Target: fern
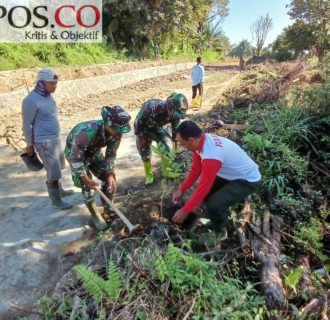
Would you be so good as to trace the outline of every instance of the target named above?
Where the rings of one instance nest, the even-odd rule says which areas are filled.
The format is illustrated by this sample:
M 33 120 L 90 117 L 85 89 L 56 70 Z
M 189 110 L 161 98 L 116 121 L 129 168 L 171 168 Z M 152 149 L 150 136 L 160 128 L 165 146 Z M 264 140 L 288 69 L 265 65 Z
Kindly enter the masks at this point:
M 299 266 L 293 270 L 291 270 L 289 274 L 285 277 L 285 284 L 290 288 L 296 293 L 296 287 L 299 282 L 301 279 L 303 272 L 303 266 Z
M 76 272 L 78 277 L 82 282 L 84 287 L 87 289 L 88 293 L 92 295 L 96 301 L 96 302 L 100 302 L 103 298 L 108 298 L 111 303 L 112 303 L 117 299 L 120 294 L 122 285 L 122 281 L 120 273 L 117 268 L 114 262 L 110 260 L 109 265 L 109 275 L 106 281 L 92 270 L 83 265 L 78 265 L 74 267 L 75 272 Z
M 74 267 L 74 269 L 77 274 L 78 278 L 82 281 L 83 285 L 87 290 L 94 298 L 98 303 L 104 296 L 103 288 L 104 282 L 105 281 L 92 270 L 83 265 L 78 265 Z
M 122 284 L 122 280 L 121 275 L 116 265 L 113 261 L 109 261 L 108 269 L 109 271 L 108 280 L 105 281 L 105 290 L 107 297 L 109 297 L 111 301 L 115 301 L 119 296 L 121 292 Z

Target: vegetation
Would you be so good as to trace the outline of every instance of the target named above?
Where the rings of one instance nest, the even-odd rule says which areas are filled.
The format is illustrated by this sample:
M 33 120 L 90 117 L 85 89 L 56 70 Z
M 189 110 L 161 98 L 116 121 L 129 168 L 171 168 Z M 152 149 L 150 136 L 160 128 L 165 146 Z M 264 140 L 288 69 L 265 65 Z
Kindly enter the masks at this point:
M 164 238 L 159 238 L 159 228 L 155 239 L 150 231 L 145 238 L 125 238 L 114 243 L 114 248 L 111 252 L 111 262 L 93 269 L 78 265 L 75 270 L 81 282 L 60 297 L 44 298 L 40 301 L 42 312 L 49 319 L 79 319 L 86 313 L 91 319 L 122 319 L 131 317 L 138 319 L 266 319 L 274 318 L 289 319 L 313 318 L 313 313 L 302 316 L 304 307 L 313 299 L 319 301 L 329 288 L 329 278 L 327 274 L 330 264 L 327 242 L 330 237 L 330 213 L 327 203 L 328 191 L 330 151 L 327 134 L 329 129 L 328 114 L 329 57 L 326 57 L 322 73 L 322 81 L 313 87 L 299 86 L 294 89 L 295 94 L 275 103 L 250 103 L 238 106 L 220 105 L 210 112 L 210 120 L 199 119 L 206 125 L 220 117 L 227 122 L 245 124 L 245 130 L 240 133 L 239 141 L 257 162 L 262 173 L 263 181 L 261 196 L 255 197 L 250 219 L 245 221 L 239 206 L 233 208 L 229 239 L 218 252 L 206 251 L 200 252 L 195 246 L 198 231 L 182 232 L 176 237 L 168 231 L 164 231 Z M 255 259 L 256 239 L 265 245 L 270 241 L 272 246 L 270 252 L 262 251 L 263 259 L 279 250 L 276 262 L 288 304 L 284 311 L 269 310 L 260 283 L 261 263 Z M 262 87 L 262 83 L 278 76 L 275 69 L 266 72 L 265 67 L 254 71 L 257 75 L 252 79 L 251 73 L 243 73 L 232 92 L 239 94 L 239 89 L 244 90 L 246 83 Z M 267 211 L 269 223 L 281 217 L 284 225 L 278 230 L 281 240 L 281 249 L 276 248 L 272 238 L 258 232 L 258 221 L 262 220 L 263 227 L 267 226 Z M 244 220 L 249 226 L 251 240 L 239 247 L 232 231 Z M 169 154 L 162 145 L 152 150 L 161 156 L 166 155 L 172 164 L 176 154 Z M 312 290 L 301 290 L 307 276 Z M 329 312 L 325 302 L 320 311 L 315 311 L 315 320 L 322 311 Z M 307 266 L 298 259 L 301 255 L 310 262 Z M 130 246 L 122 246 L 122 242 L 131 242 Z M 324 270 L 324 276 L 314 270 Z M 274 224 L 269 229 L 277 230 Z
M 330 9 L 329 1 L 325 0 L 291 0 L 289 6 L 288 4 L 289 10 L 288 14 L 296 21 L 290 26 L 284 29 L 282 33 L 276 40 L 273 47 L 274 53 L 274 57 L 283 60 L 291 58 L 295 58 L 305 50 L 310 50 L 317 54 L 319 57 L 323 57 L 330 48 L 329 33 Z
M 143 239 L 135 237 L 118 239 L 111 253 L 111 261 L 91 269 L 79 264 L 73 269 L 79 280 L 74 288 L 68 288 L 61 297 L 44 298 L 39 301 L 40 313 L 47 319 L 157 319 L 305 319 L 312 319 L 329 313 L 328 301 L 330 260 L 329 244 L 330 234 L 329 187 L 330 147 L 330 62 L 328 28 L 330 10 L 328 0 L 292 0 L 288 6 L 290 16 L 296 21 L 280 35 L 269 53 L 271 57 L 281 60 L 297 58 L 304 50 L 314 50 L 322 62 L 319 81 L 294 84 L 294 80 L 286 87 L 284 81 L 291 77 L 279 73 L 278 68 L 264 66 L 242 73 L 233 87 L 226 92 L 221 104 L 211 111 L 210 119 L 200 121 L 206 127 L 221 117 L 225 122 L 245 126 L 241 133 L 232 129 L 236 139 L 258 164 L 263 178 L 260 195 L 252 198 L 252 207 L 246 216 L 239 206 L 232 208 L 233 213 L 230 225 L 229 240 L 221 250 L 201 252 L 188 237 L 196 239 L 197 231 L 183 232 L 167 225 L 153 238 L 151 230 Z M 218 30 L 215 21 L 226 16 L 228 0 L 194 1 L 139 1 L 110 1 L 105 1 L 104 23 L 107 39 L 100 46 L 78 45 L 29 46 L 37 64 L 72 63 L 79 58 L 70 51 L 86 53 L 86 59 L 112 59 L 120 56 L 112 48 L 120 51 L 122 56 L 127 53 L 134 57 L 152 57 L 159 53 L 163 56 L 184 58 L 197 52 L 214 59 L 222 57 L 230 51 L 229 42 Z M 256 53 L 262 55 L 265 37 L 273 24 L 268 15 L 256 22 L 253 29 L 257 39 L 257 49 L 244 40 L 231 50 L 232 55 L 243 57 Z M 152 150 L 168 163 L 168 173 L 181 178 L 184 165 L 176 163 L 177 150 L 159 145 Z M 270 282 L 272 287 L 282 286 L 285 298 L 283 310 L 270 310 L 265 292 Z M 23 66 L 19 44 L 15 53 L 10 46 L 0 44 L 0 54 L 15 66 Z M 305 315 L 304 307 L 316 300 L 322 306 Z M 267 266 L 277 282 L 263 281 L 267 275 Z M 102 254 L 107 258 L 106 246 L 102 246 Z M 132 246 L 121 246 L 123 242 L 132 242 Z M 165 216 L 161 207 L 161 215 L 160 226 Z M 177 182 L 172 180 L 171 186 L 166 185 L 166 191 Z M 308 76 L 300 73 L 298 80 Z M 238 245 L 234 233 L 240 240 Z M 278 280 L 274 275 L 278 270 Z
M 75 65 L 82 65 L 112 62 L 124 58 L 125 51 L 115 51 L 104 42 L 100 44 L 68 44 L 58 43 L 54 44 L 50 43 L 46 44 L 40 43 L 41 44 L 10 43 L 0 44 L 0 57 L 1 61 L 0 70 L 16 69 L 26 67 L 56 66 Z

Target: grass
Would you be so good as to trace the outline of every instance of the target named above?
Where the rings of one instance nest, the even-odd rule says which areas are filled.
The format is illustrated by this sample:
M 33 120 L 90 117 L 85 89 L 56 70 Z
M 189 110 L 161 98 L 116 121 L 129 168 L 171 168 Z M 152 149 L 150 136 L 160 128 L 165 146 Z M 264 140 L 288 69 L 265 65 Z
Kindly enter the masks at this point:
M 117 61 L 127 61 L 138 60 L 139 58 L 128 54 L 125 50 L 120 51 L 114 49 L 105 42 L 100 43 L 82 44 L 48 43 L 45 44 L 41 43 L 32 44 L 26 43 L 0 43 L 0 71 L 11 70 L 22 68 L 44 67 L 46 66 L 50 67 L 87 65 L 96 64 L 109 63 Z M 214 51 L 206 51 L 201 54 L 194 53 L 191 49 L 184 52 L 173 52 L 167 55 L 163 55 L 160 57 L 174 62 L 187 61 L 194 61 L 198 55 L 202 56 L 204 62 L 213 62 L 221 60 L 225 57 Z
M 9 70 L 21 68 L 25 68 L 51 66 L 49 67 L 72 65 L 84 65 L 106 63 L 114 62 L 120 60 L 129 60 L 125 55 L 125 51 L 115 51 L 104 42 L 99 44 L 69 44 L 57 43 L 53 44 L 49 43 L 45 44 L 8 43 L 0 44 L 0 70 Z

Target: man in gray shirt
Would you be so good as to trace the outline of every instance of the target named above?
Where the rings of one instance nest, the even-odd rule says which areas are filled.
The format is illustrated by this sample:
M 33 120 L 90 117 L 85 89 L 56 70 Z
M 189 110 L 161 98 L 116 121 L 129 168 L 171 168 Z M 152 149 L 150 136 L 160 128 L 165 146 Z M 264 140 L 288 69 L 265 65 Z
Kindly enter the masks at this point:
M 60 125 L 58 117 L 58 112 L 56 103 L 52 95 L 56 90 L 58 79 L 57 75 L 50 69 L 46 68 L 39 71 L 35 89 L 29 93 L 22 103 L 22 108 L 23 130 L 27 145 L 26 149 L 26 153 L 30 155 L 36 152 L 38 153 L 43 163 L 47 173 L 47 179 L 46 183 L 49 196 L 54 207 L 64 210 L 72 208 L 71 204 L 62 201 L 62 197 L 72 195 L 73 190 L 63 190 L 59 180 L 62 178 L 61 169 L 65 166 L 63 152 L 61 147 L 60 134 Z

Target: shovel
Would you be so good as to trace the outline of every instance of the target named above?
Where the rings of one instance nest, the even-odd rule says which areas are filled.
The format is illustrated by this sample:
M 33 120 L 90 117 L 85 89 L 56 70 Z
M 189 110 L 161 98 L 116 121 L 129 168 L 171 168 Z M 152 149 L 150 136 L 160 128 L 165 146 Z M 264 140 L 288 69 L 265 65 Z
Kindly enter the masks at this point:
M 132 224 L 119 209 L 115 206 L 101 190 L 100 188 L 96 186 L 95 188 L 99 193 L 101 196 L 107 203 L 111 208 L 120 218 L 128 228 L 130 233 L 140 226 L 138 225 L 140 224 L 132 225 Z

